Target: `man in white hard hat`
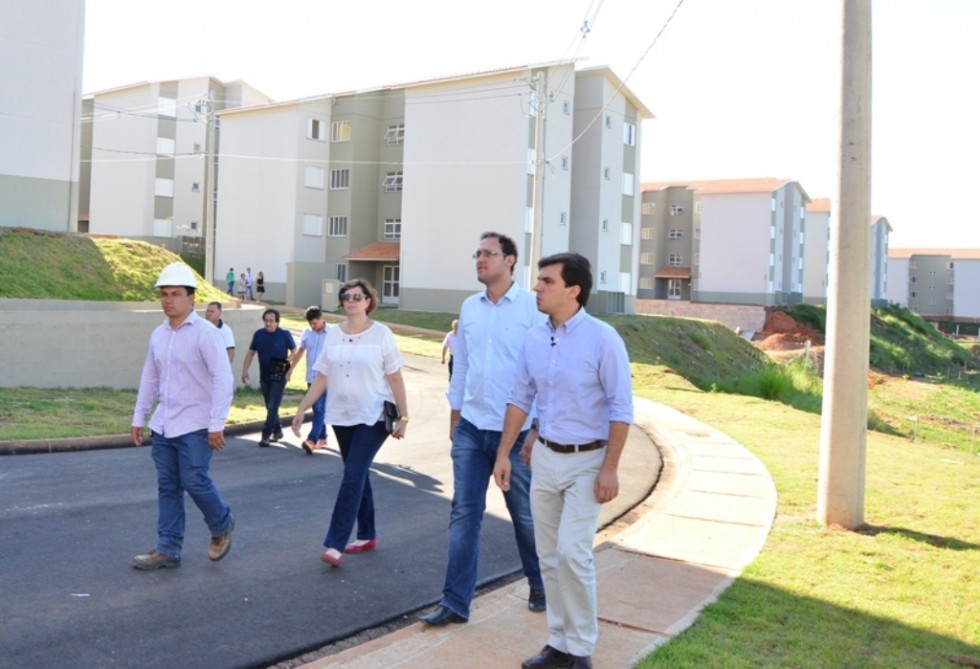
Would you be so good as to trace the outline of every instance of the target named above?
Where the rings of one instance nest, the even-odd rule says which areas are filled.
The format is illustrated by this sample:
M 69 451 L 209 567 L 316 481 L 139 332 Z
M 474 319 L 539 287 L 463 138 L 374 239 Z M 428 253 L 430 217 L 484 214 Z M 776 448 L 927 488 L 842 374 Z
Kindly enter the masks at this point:
M 222 559 L 230 548 L 234 519 L 229 506 L 221 497 L 208 473 L 212 453 L 225 447 L 224 427 L 234 391 L 233 372 L 219 331 L 195 313 L 194 304 L 197 281 L 189 266 L 174 262 L 163 269 L 155 285 L 160 289 L 161 301 L 166 320 L 152 332 L 132 420 L 131 435 L 135 446 L 142 445 L 146 420 L 155 401 L 160 400 L 150 422 L 152 453 L 158 479 L 158 539 L 155 549 L 134 558 L 133 565 L 136 569 L 149 570 L 180 567 L 185 524 L 184 495 L 185 490 L 200 510 L 211 533 L 208 556 L 213 562 Z

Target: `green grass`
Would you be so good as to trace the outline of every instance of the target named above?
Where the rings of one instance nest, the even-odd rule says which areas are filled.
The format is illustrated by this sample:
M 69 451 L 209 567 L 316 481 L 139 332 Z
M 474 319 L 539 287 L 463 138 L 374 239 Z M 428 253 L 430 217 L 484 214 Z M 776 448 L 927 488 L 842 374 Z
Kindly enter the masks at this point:
M 901 668 L 980 666 L 980 579 L 976 578 L 980 548 L 977 500 L 980 496 L 980 458 L 935 444 L 914 444 L 903 438 L 875 433 L 868 434 L 864 528 L 856 532 L 823 527 L 815 521 L 820 417 L 759 399 L 700 392 L 666 369 L 636 365 L 638 394 L 674 407 L 725 432 L 758 456 L 773 476 L 779 496 L 776 523 L 761 554 L 715 604 L 706 608 L 691 628 L 641 662 L 640 668 L 767 667 L 864 667 Z

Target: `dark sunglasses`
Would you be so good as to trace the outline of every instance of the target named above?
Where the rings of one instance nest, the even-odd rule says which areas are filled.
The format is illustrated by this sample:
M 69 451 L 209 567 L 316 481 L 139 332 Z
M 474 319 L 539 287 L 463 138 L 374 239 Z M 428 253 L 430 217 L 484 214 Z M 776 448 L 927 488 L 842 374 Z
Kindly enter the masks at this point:
M 367 297 L 362 293 L 342 293 L 340 296 L 341 301 L 348 302 L 350 301 L 359 302 Z

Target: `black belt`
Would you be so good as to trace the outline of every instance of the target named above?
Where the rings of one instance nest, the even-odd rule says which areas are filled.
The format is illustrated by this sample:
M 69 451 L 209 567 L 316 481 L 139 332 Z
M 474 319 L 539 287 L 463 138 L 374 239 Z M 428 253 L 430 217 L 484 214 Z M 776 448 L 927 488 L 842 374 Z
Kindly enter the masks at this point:
M 559 453 L 571 453 L 593 451 L 601 448 L 607 445 L 605 441 L 598 440 L 584 444 L 578 445 L 567 445 L 555 443 L 540 437 L 537 439 L 547 447 L 552 450 Z

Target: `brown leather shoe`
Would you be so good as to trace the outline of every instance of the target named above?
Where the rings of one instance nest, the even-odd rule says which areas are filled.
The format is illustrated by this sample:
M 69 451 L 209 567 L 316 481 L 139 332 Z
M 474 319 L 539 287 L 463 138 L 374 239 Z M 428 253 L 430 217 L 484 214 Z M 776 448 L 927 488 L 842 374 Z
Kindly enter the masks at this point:
M 558 650 L 547 644 L 539 654 L 525 660 L 521 665 L 522 669 L 567 669 L 570 665 L 573 657 L 568 654 Z
M 233 515 L 229 521 L 228 527 L 225 533 L 221 535 L 212 537 L 209 543 L 208 552 L 208 556 L 211 561 L 218 561 L 225 557 L 231 546 L 232 534 L 235 524 Z

